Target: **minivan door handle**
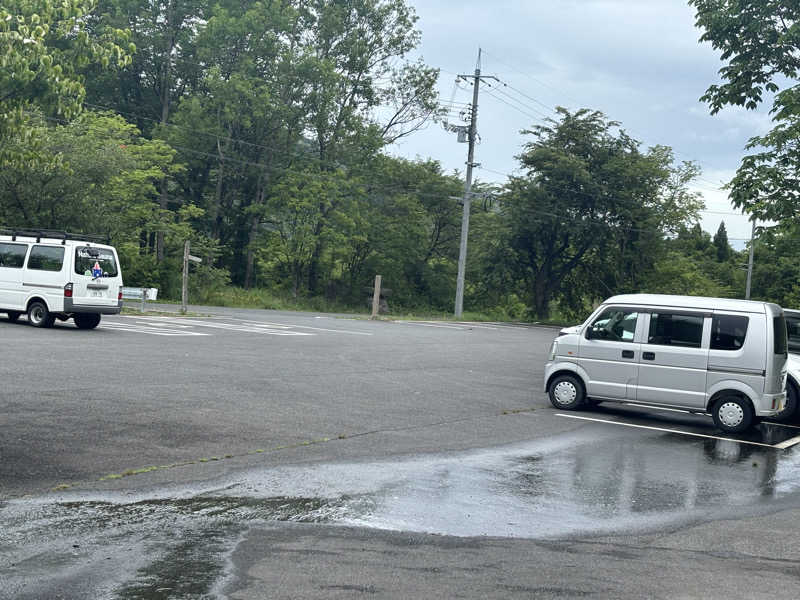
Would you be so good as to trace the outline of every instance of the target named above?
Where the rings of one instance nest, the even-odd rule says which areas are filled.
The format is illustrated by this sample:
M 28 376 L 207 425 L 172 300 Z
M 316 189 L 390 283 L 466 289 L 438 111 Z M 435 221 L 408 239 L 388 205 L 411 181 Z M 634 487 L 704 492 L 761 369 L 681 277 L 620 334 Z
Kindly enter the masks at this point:
M 653 352 L 643 352 L 642 357 L 645 360 L 654 360 L 655 358 L 655 353 Z
M 634 358 L 634 351 L 630 350 L 622 350 L 622 357 L 625 358 Z

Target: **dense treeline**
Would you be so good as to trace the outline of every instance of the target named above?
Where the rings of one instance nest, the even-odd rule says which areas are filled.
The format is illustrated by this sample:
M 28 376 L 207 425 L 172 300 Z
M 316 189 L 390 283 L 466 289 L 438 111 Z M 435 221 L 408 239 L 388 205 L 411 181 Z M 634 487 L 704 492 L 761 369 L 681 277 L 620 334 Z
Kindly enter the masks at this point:
M 225 300 L 234 287 L 267 291 L 269 296 L 323 301 L 336 306 L 363 307 L 373 275 L 381 273 L 395 309 L 452 310 L 460 227 L 462 180 L 432 159 L 411 161 L 389 156 L 387 146 L 438 119 L 437 70 L 407 57 L 421 39 L 413 9 L 403 0 L 266 0 L 251 3 L 124 0 L 11 0 L 0 11 L 0 225 L 108 232 L 121 252 L 126 283 L 159 287 L 162 295 L 176 297 L 184 240 L 205 260 L 193 279 L 195 300 Z M 551 121 L 521 133 L 520 175 L 497 187 L 476 186 L 488 198 L 473 215 L 465 301 L 466 309 L 507 318 L 579 316 L 596 300 L 613 293 L 641 291 L 742 296 L 746 256 L 730 247 L 723 224 L 713 239 L 696 225 L 703 200 L 689 188 L 700 172 L 694 163 L 677 163 L 669 147 L 644 148 L 604 114 L 586 109 L 572 113 L 561 109 Z M 765 232 L 757 250 L 753 294 L 800 307 L 792 229 Z

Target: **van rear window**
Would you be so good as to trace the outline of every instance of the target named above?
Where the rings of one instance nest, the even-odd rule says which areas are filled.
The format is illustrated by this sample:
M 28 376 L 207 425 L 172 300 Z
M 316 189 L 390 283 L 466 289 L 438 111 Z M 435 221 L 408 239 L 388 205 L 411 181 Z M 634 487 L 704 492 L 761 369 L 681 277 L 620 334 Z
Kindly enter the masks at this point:
M 712 319 L 711 349 L 733 351 L 741 349 L 744 344 L 748 327 L 749 318 L 745 316 L 731 315 L 714 315 Z
M 75 273 L 81 275 L 90 276 L 94 278 L 101 277 L 116 277 L 118 272 L 115 258 L 112 251 L 104 248 L 86 247 L 81 246 L 75 248 Z
M 784 316 L 773 317 L 773 324 L 774 354 L 787 354 L 787 329 Z

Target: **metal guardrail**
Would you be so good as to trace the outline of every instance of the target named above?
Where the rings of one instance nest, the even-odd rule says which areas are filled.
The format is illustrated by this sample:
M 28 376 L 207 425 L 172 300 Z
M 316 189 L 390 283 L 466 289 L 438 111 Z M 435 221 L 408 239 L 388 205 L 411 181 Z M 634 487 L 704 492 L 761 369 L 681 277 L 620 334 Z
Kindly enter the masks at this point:
M 123 286 L 121 291 L 123 300 L 141 300 L 140 312 L 145 312 L 145 304 L 147 300 L 156 300 L 157 298 L 158 288 L 147 288 L 129 287 Z

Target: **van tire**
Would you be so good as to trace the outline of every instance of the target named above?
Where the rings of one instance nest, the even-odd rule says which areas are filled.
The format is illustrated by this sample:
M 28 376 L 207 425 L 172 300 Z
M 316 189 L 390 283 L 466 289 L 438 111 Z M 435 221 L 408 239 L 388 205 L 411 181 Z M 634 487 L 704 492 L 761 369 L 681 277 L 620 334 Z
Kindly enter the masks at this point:
M 76 314 L 74 318 L 75 323 L 78 329 L 92 329 L 96 328 L 99 324 L 101 320 L 101 314 Z
M 18 320 L 22 313 L 18 311 L 11 311 L 7 312 L 7 317 L 10 322 L 15 322 Z
M 784 409 L 774 417 L 774 420 L 780 422 L 789 422 L 794 421 L 797 415 L 798 401 L 798 392 L 796 386 L 790 381 L 788 381 L 786 387 L 786 403 Z
M 27 315 L 29 323 L 34 327 L 45 328 L 52 327 L 55 321 L 55 317 L 50 313 L 46 305 L 43 301 L 36 300 L 28 306 Z
M 714 405 L 712 412 L 713 419 L 716 426 L 725 433 L 739 433 L 746 430 L 752 426 L 754 421 L 754 413 L 751 405 L 749 401 L 739 396 L 731 395 L 721 397 Z
M 555 408 L 563 410 L 576 410 L 582 407 L 585 401 L 585 392 L 582 382 L 576 377 L 571 375 L 563 374 L 552 379 L 548 388 L 548 395 L 551 403 Z

